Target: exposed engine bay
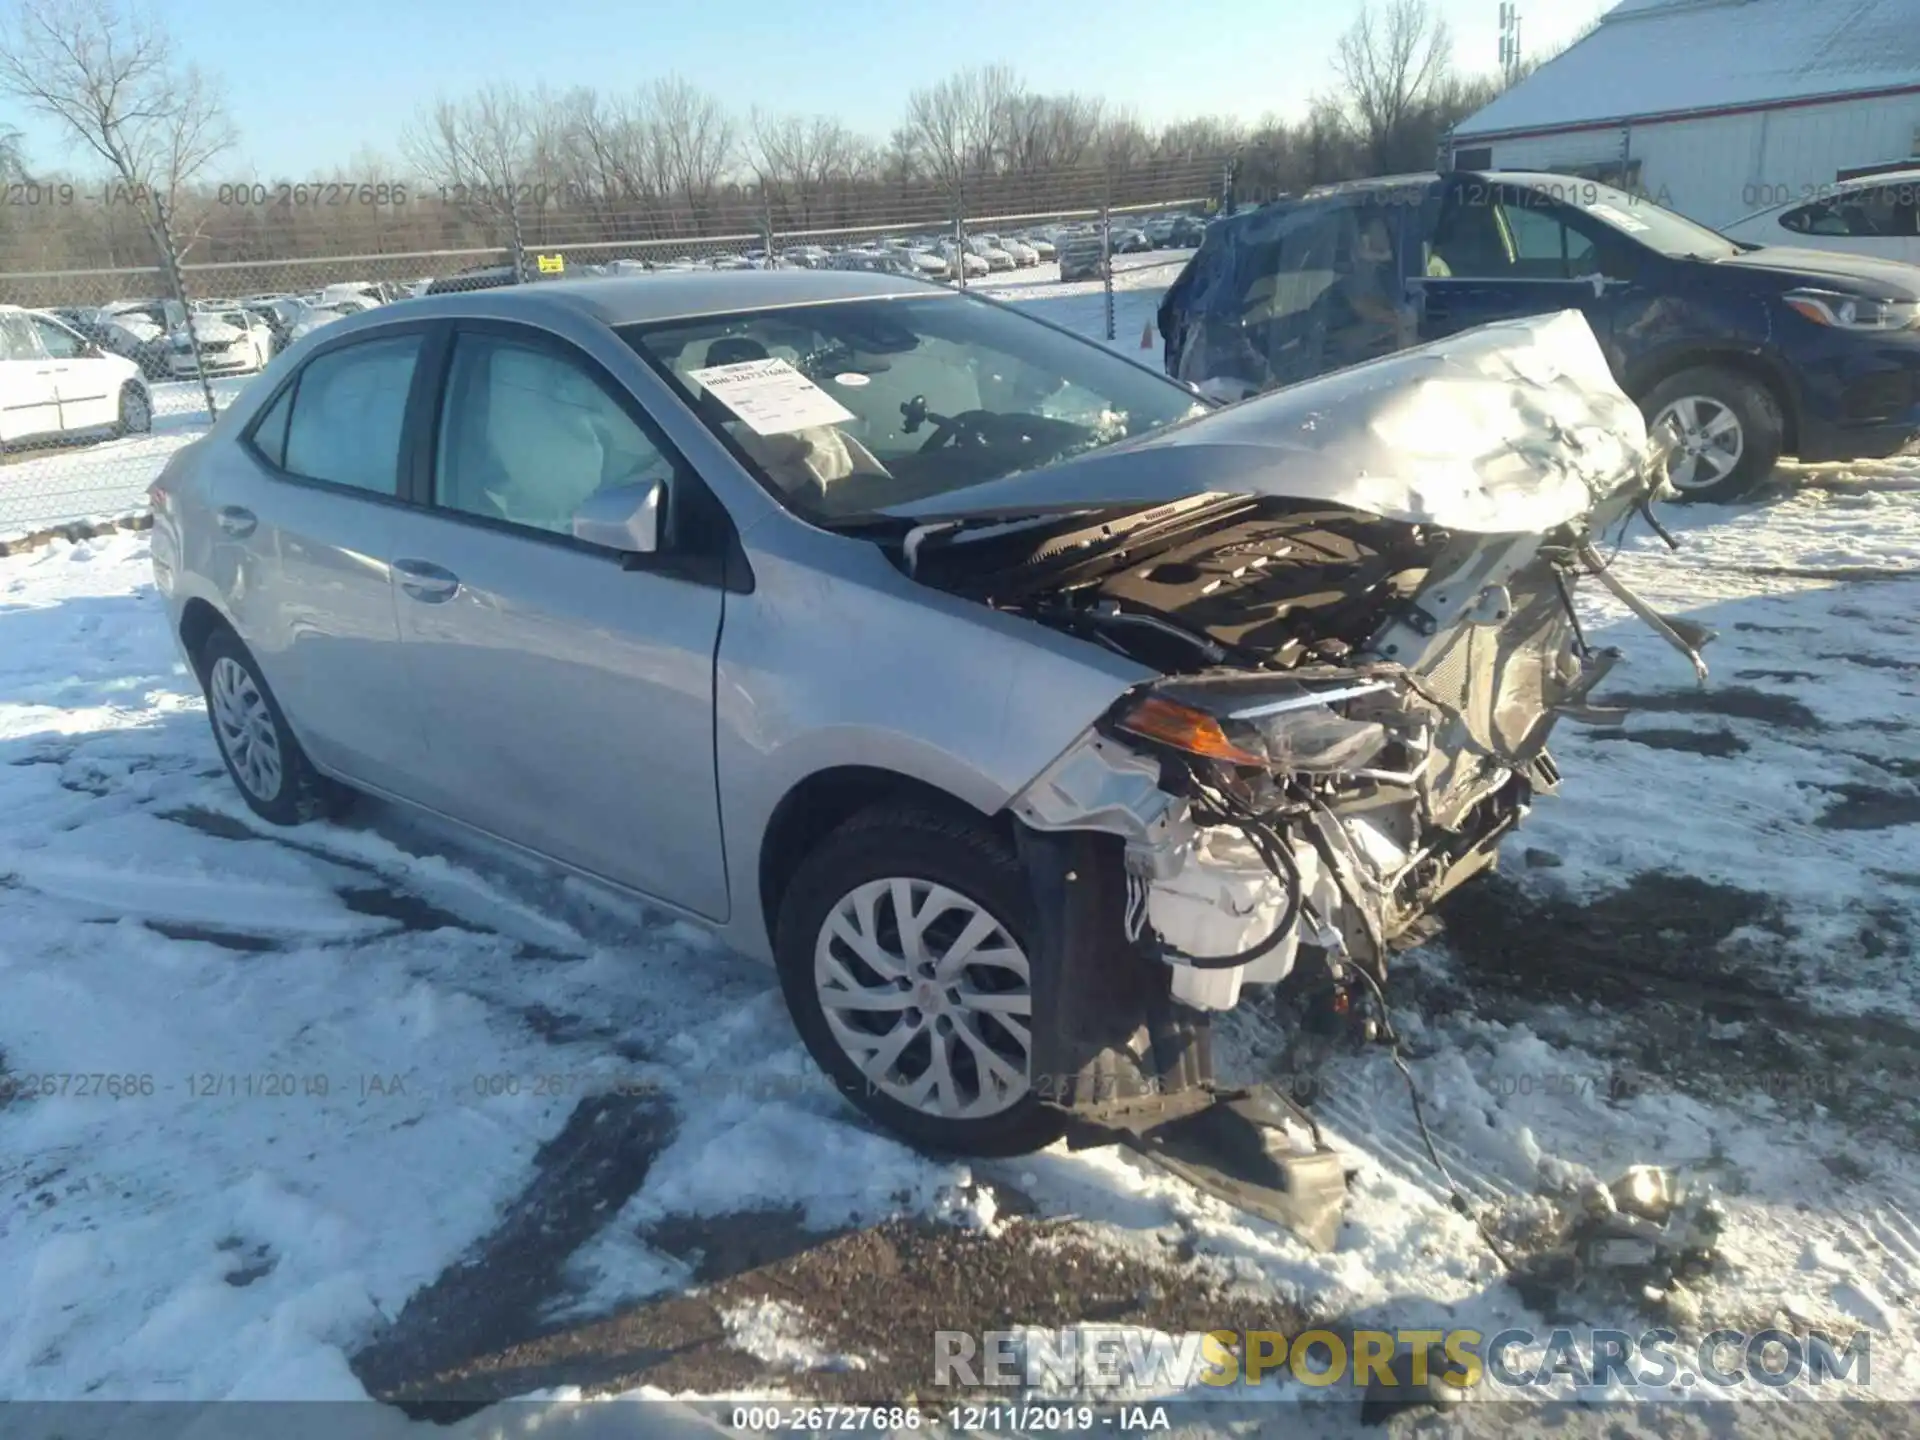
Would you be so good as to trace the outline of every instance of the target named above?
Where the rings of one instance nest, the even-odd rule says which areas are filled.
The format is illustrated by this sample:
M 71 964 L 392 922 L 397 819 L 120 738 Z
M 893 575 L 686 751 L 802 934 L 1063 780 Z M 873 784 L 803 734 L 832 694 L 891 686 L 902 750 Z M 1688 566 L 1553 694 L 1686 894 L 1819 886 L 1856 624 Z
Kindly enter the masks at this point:
M 1228 408 L 1185 450 L 1180 436 L 1112 452 L 1111 504 L 1036 482 L 1005 493 L 1050 507 L 921 511 L 895 558 L 917 580 L 1118 653 L 1156 676 L 1132 686 L 1010 802 L 1048 962 L 1035 970 L 1032 1060 L 1038 1089 L 1094 1138 L 1125 1139 L 1208 1190 L 1331 1245 L 1344 1183 L 1308 1112 L 1263 1087 L 1227 1094 L 1214 1084 L 1208 1016 L 1239 1004 L 1244 986 L 1296 980 L 1352 1021 L 1356 1038 L 1397 1044 L 1386 1001 L 1390 952 L 1426 937 L 1438 901 L 1496 863 L 1499 842 L 1559 780 L 1546 742 L 1559 719 L 1618 724 L 1588 699 L 1619 655 L 1587 644 L 1572 598 L 1578 582 L 1595 579 L 1704 673 L 1705 630 L 1658 615 L 1611 573 L 1595 544 L 1638 511 L 1665 538 L 1646 501 L 1659 489 L 1671 436 L 1649 437 L 1578 316 L 1561 316 L 1378 363 Z M 1235 483 L 1145 503 L 1181 464 Z M 1282 1139 L 1304 1125 L 1311 1144 Z
M 1317 1141 L 1278 1159 L 1270 1137 L 1305 1113 L 1264 1092 L 1215 1097 L 1204 1015 L 1236 1006 L 1244 986 L 1280 983 L 1310 956 L 1344 1009 L 1354 987 L 1368 1038 L 1394 1034 L 1384 1014 L 1389 952 L 1423 937 L 1435 904 L 1496 861 L 1499 842 L 1559 779 L 1546 740 L 1558 719 L 1609 720 L 1586 700 L 1618 656 L 1586 645 L 1571 598 L 1578 577 L 1595 573 L 1695 661 L 1706 635 L 1653 615 L 1608 574 L 1592 543 L 1595 526 L 1626 516 L 1645 488 L 1633 488 L 1589 519 L 1539 534 L 1456 533 L 1315 501 L 1211 496 L 1116 518 L 922 532 L 902 554 L 920 580 L 1120 652 L 1163 677 L 1134 689 L 1016 797 L 1014 813 L 1029 833 L 1068 841 L 1052 862 L 1062 910 L 1060 1006 L 1100 1012 L 1118 950 L 1166 973 L 1166 1008 L 1116 1006 L 1112 1023 L 1064 1018 L 1034 1048 L 1068 1077 L 1058 1102 L 1083 1120 L 1168 1135 L 1155 1157 L 1213 1191 L 1330 1245 L 1339 1205 L 1331 1152 Z M 1092 834 L 1118 846 L 1117 876 L 1076 908 L 1068 890 L 1100 863 Z M 1208 1127 L 1180 1162 L 1172 1145 L 1182 1126 Z M 1222 1124 L 1263 1136 L 1248 1163 L 1245 1136 L 1222 1138 Z M 1209 1097 L 1199 1109 L 1181 1106 L 1181 1090 Z
M 1079 530 L 1054 526 L 924 542 L 915 556 L 919 578 L 1123 653 L 1167 677 L 1132 696 L 1035 782 L 1015 807 L 1023 822 L 1040 829 L 1103 828 L 1127 841 L 1129 939 L 1174 967 L 1174 996 L 1204 1009 L 1232 1007 L 1243 983 L 1273 983 L 1288 974 L 1301 944 L 1348 955 L 1382 981 L 1384 955 L 1447 891 L 1492 862 L 1495 843 L 1557 778 L 1544 744 L 1561 707 L 1582 699 L 1609 661 L 1585 654 L 1569 599 L 1570 572 L 1578 568 L 1576 536 L 1466 536 L 1306 500 L 1209 498 Z

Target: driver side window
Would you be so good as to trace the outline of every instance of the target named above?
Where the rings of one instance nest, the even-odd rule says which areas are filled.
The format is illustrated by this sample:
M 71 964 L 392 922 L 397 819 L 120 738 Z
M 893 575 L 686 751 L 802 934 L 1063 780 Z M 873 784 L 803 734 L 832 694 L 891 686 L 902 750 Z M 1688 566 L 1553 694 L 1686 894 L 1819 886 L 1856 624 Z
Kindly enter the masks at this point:
M 572 516 L 598 490 L 671 477 L 672 463 L 598 379 L 581 364 L 545 347 L 483 334 L 462 334 L 456 339 L 442 410 L 435 470 L 435 504 L 444 509 L 558 535 L 571 535 Z
M 62 326 L 36 316 L 30 317 L 34 328 L 38 333 L 43 347 L 51 359 L 67 359 L 80 358 L 85 352 L 85 343 L 78 335 Z

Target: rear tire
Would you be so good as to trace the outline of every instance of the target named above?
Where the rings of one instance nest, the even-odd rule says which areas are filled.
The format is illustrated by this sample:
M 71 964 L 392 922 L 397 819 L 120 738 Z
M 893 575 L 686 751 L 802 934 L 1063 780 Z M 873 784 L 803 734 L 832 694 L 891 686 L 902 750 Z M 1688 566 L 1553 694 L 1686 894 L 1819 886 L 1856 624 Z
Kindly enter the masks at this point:
M 292 826 L 340 814 L 352 800 L 352 792 L 318 772 L 310 762 L 250 653 L 232 630 L 222 627 L 208 635 L 197 660 L 215 740 L 229 774 L 250 809 L 272 825 Z
M 1640 408 L 1651 426 L 1670 416 L 1681 425 L 1685 446 L 1668 466 L 1672 498 L 1683 503 L 1700 502 L 1721 503 L 1742 499 L 1770 476 L 1781 455 L 1784 442 L 1784 420 L 1779 403 L 1768 388 L 1745 374 L 1720 366 L 1706 365 L 1686 369 L 1663 381 L 1641 399 Z
M 1044 1147 L 1064 1132 L 1062 1117 L 1041 1105 L 1031 1077 L 1032 981 L 1036 931 L 1026 874 L 1004 841 L 977 819 L 913 805 L 883 804 L 862 812 L 829 834 L 795 871 L 779 906 L 775 949 L 782 986 L 794 1022 L 814 1059 L 852 1104 L 917 1147 L 937 1152 L 983 1156 L 1019 1155 Z

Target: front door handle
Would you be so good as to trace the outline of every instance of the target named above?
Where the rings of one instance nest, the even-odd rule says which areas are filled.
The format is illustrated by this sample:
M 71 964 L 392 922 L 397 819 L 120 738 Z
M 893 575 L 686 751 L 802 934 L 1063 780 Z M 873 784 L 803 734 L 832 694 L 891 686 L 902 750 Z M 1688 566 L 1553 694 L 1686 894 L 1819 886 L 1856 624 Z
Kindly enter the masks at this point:
M 216 512 L 216 521 L 224 533 L 235 538 L 244 538 L 252 534 L 257 526 L 257 517 L 250 511 L 240 506 L 223 506 Z
M 442 603 L 454 597 L 461 585 L 458 577 L 444 568 L 423 560 L 413 559 L 396 559 L 391 568 L 401 589 L 412 598 L 428 603 Z

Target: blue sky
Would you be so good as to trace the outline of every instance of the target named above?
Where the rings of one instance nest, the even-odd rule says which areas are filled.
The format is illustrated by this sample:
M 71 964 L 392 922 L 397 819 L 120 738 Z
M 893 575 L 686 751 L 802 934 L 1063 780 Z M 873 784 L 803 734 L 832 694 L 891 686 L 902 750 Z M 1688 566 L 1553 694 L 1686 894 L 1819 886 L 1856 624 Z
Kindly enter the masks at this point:
M 1358 12 L 1358 0 L 912 0 L 859 5 L 808 0 L 721 0 L 710 4 L 599 0 L 169 0 L 157 6 L 182 52 L 222 78 L 241 144 L 222 171 L 228 178 L 295 178 L 345 165 L 357 152 L 399 153 L 395 134 L 422 101 L 503 78 L 615 90 L 676 70 L 743 112 L 755 104 L 783 112 L 836 114 L 857 129 L 883 137 L 899 117 L 908 91 L 968 65 L 1003 62 L 1014 66 L 1035 89 L 1095 92 L 1155 123 L 1197 113 L 1301 115 L 1312 95 L 1330 85 L 1334 42 Z M 1490 71 L 1497 57 L 1497 0 L 1430 0 L 1453 28 L 1457 64 Z M 1528 48 L 1563 39 L 1602 8 L 1598 0 L 1528 0 L 1523 5 Z M 26 130 L 29 164 L 54 168 L 68 157 L 44 123 L 0 109 L 0 117 Z

